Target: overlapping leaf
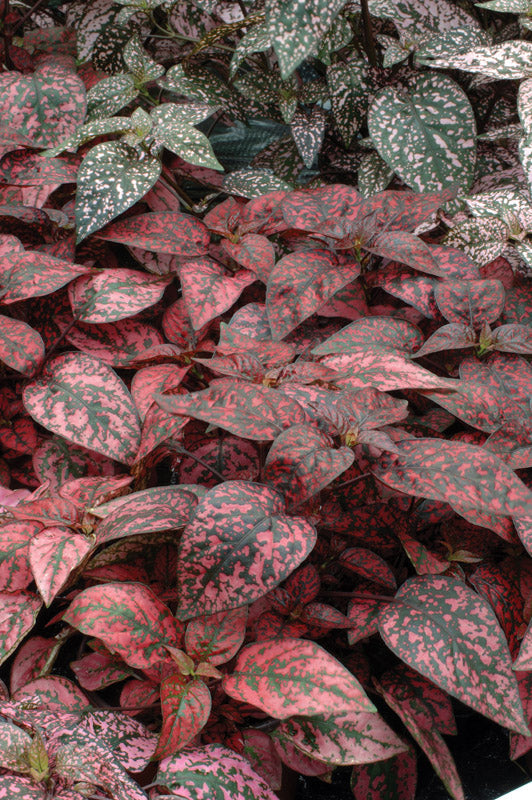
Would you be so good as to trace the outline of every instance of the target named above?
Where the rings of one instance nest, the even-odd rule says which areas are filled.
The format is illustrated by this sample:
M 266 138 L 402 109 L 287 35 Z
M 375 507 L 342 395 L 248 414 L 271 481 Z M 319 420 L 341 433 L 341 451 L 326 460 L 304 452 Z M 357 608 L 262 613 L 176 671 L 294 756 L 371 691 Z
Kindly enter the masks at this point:
M 124 463 L 132 462 L 137 452 L 140 439 L 140 428 L 137 413 L 132 400 L 124 384 L 110 368 L 91 356 L 79 353 L 65 353 L 49 361 L 38 378 L 26 386 L 23 397 L 25 406 L 30 415 L 47 429 L 59 434 L 68 440 Z
M 513 731 L 526 734 L 527 730 L 507 642 L 493 611 L 486 601 L 458 580 L 440 576 L 414 577 L 405 582 L 396 594 L 395 601 L 379 612 L 379 630 L 386 644 L 407 664 L 427 677 L 450 694 L 481 713 Z
M 29 592 L 21 591 L 10 592 L 2 591 L 0 595 L 0 601 L 2 609 L 2 617 L 0 623 L 1 642 L 0 649 L 0 663 L 2 663 L 14 652 L 21 641 L 32 629 L 38 613 L 43 603 L 38 595 Z
M 243 269 L 234 274 L 229 274 L 219 263 L 207 258 L 188 261 L 180 270 L 180 278 L 184 297 L 194 330 L 199 330 L 208 322 L 229 309 L 236 301 L 244 289 L 257 279 L 253 272 Z
M 227 481 L 221 485 L 209 490 L 198 505 L 194 518 L 184 531 L 179 548 L 178 577 L 180 599 L 177 615 L 181 619 L 188 619 L 200 613 L 211 614 L 242 606 L 262 596 L 281 582 L 309 555 L 316 541 L 316 533 L 312 525 L 303 518 L 286 516 L 284 502 L 280 494 L 266 486 L 243 481 Z
M 188 744 L 204 727 L 209 717 L 211 709 L 211 696 L 207 685 L 199 679 L 188 680 L 179 674 L 169 677 L 161 683 L 161 699 L 163 722 L 158 744 L 154 757 L 161 758 L 172 755 Z
M 126 663 L 135 668 L 147 668 L 162 660 L 169 659 L 165 645 L 179 648 L 180 627 L 167 606 L 162 603 L 152 591 L 142 584 L 123 582 L 125 583 L 110 583 L 86 589 L 76 596 L 63 617 L 65 621 L 88 635 L 98 637 L 110 651 L 120 655 Z
M 140 271 L 128 269 L 103 269 L 97 275 L 80 277 L 69 286 L 69 296 L 74 314 L 81 322 L 100 323 L 109 323 L 133 316 L 144 309 L 153 305 L 160 299 L 172 278 L 168 276 L 152 276 Z
M 275 718 L 283 720 L 296 715 L 308 716 L 353 712 L 374 712 L 375 708 L 366 695 L 357 679 L 338 661 L 325 650 L 314 642 L 301 639 L 282 638 L 251 644 L 240 652 L 233 672 L 224 678 L 223 687 L 228 695 L 242 702 L 250 703 Z
M 204 255 L 207 251 L 209 240 L 208 232 L 202 222 L 190 216 L 176 212 L 168 211 L 162 211 L 136 215 L 112 224 L 97 233 L 98 238 L 142 248 L 157 252 L 167 253 L 189 257 Z

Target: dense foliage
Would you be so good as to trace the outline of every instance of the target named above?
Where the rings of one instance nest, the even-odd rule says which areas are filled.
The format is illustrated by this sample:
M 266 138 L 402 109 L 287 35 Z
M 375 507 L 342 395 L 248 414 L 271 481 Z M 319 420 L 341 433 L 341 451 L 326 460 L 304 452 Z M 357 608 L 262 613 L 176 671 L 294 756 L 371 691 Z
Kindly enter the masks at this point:
M 215 2 L 211 0 L 103 0 L 25 4 L 3 0 L 0 149 L 0 659 L 5 679 L 0 707 L 0 795 L 22 800 L 139 799 L 225 797 L 235 800 L 274 800 L 285 768 L 326 779 L 337 765 L 351 766 L 356 800 L 414 799 L 418 745 L 455 800 L 465 797 L 444 736 L 455 733 L 452 697 L 509 730 L 511 759 L 532 751 L 532 364 L 532 198 L 532 50 L 529 0 L 495 0 L 485 3 L 413 0 Z

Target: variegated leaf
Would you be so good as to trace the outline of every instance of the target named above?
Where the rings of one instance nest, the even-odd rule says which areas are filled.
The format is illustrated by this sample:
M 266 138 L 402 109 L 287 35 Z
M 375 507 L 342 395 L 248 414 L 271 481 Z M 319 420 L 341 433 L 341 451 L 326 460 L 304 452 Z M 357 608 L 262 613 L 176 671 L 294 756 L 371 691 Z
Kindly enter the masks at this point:
M 355 800 L 414 800 L 415 796 L 417 776 L 417 757 L 411 748 L 394 758 L 352 768 L 351 786 Z
M 407 750 L 407 746 L 401 741 L 378 714 L 359 711 L 353 711 L 346 713 L 332 714 L 326 713 L 308 717 L 295 716 L 281 724 L 279 730 L 280 736 L 286 736 L 300 750 L 308 756 L 318 758 L 328 764 L 339 765 L 366 764 L 390 758 Z
M 367 111 L 369 96 L 368 62 L 361 57 L 353 56 L 344 61 L 340 61 L 327 67 L 327 81 L 332 109 L 336 125 L 347 149 L 363 122 Z
M 411 187 L 419 191 L 436 191 L 442 188 L 452 186 L 468 189 L 473 177 L 476 157 L 475 146 L 476 125 L 472 107 L 466 94 L 456 83 L 446 76 L 433 73 L 424 73 L 415 80 L 408 95 L 402 95 L 393 87 L 384 88 L 376 96 L 368 112 L 368 126 L 371 138 L 380 155 L 393 170 Z
M 135 668 L 144 669 L 169 658 L 166 646 L 179 647 L 180 639 L 180 624 L 176 622 L 168 607 L 163 604 L 150 589 L 140 583 L 109 583 L 89 588 L 79 593 L 70 605 L 63 617 L 65 621 L 85 634 L 98 637 L 110 651 L 120 655 L 126 663 Z
M 131 463 L 134 459 L 140 442 L 140 427 L 137 413 L 130 395 L 121 379 L 106 365 L 92 357 L 81 353 L 65 353 L 49 361 L 38 378 L 25 387 L 23 397 L 25 406 L 31 417 L 48 429 L 75 443 L 123 463 Z
M 223 679 L 223 688 L 228 695 L 241 702 L 249 703 L 275 718 L 283 720 L 296 715 L 307 717 L 316 715 L 355 712 L 376 712 L 375 708 L 366 695 L 357 679 L 327 651 L 310 640 L 283 638 L 250 644 L 240 652 L 233 672 Z
M 71 572 L 77 568 L 93 547 L 93 543 L 82 535 L 67 528 L 55 527 L 46 527 L 31 540 L 29 547 L 29 560 L 37 587 L 46 605 L 49 606 L 54 598 L 69 579 Z
M 499 44 L 477 47 L 460 54 L 454 54 L 446 58 L 427 59 L 426 63 L 433 67 L 458 69 L 474 73 L 479 73 L 485 76 L 496 79 L 518 80 L 530 77 L 530 63 L 532 56 L 532 43 L 516 39 Z
M 111 224 L 96 234 L 98 238 L 142 248 L 152 251 L 172 254 L 189 257 L 204 255 L 208 251 L 209 235 L 204 223 L 191 216 L 172 211 L 160 211 L 143 214 L 139 214 Z
M 192 741 L 200 732 L 205 725 L 209 717 L 211 709 L 211 694 L 206 684 L 201 679 L 197 678 L 190 680 L 178 673 L 165 679 L 161 685 L 162 727 L 154 757 L 160 759 L 168 756 L 172 756 Z
M 190 260 L 180 268 L 180 276 L 183 295 L 194 329 L 199 330 L 208 322 L 229 309 L 236 301 L 244 289 L 255 281 L 256 277 L 254 273 L 244 269 L 232 274 L 212 259 L 205 258 L 201 259 Z
M 207 661 L 214 665 L 219 665 L 230 661 L 240 648 L 245 638 L 247 615 L 247 607 L 243 606 L 226 612 L 220 612 L 212 615 L 197 617 L 191 620 L 186 627 L 185 636 L 185 647 L 187 654 L 197 662 Z
M 194 518 L 184 531 L 179 548 L 178 577 L 180 599 L 177 615 L 181 619 L 189 619 L 200 613 L 211 614 L 236 608 L 257 599 L 279 584 L 309 555 L 316 541 L 316 533 L 312 525 L 303 518 L 286 516 L 284 502 L 280 494 L 266 486 L 243 481 L 228 481 L 208 491 L 198 505 Z
M 399 590 L 394 602 L 379 612 L 379 630 L 385 642 L 403 661 L 452 695 L 481 713 L 513 731 L 527 735 L 528 729 L 525 721 L 507 642 L 493 611 L 486 601 L 458 580 L 440 576 L 425 576 L 408 579 Z
M 39 333 L 23 321 L 2 315 L 0 315 L 0 360 L 13 369 L 27 376 L 31 376 L 36 370 L 44 358 L 45 352 L 44 343 Z
M 78 242 L 100 228 L 133 205 L 147 193 L 158 179 L 161 169 L 161 164 L 158 158 L 148 153 L 133 148 L 121 141 L 100 143 L 92 148 L 85 157 L 78 171 L 78 182 L 76 198 L 76 221 Z
M 94 276 L 81 276 L 69 285 L 69 297 L 73 312 L 80 322 L 97 323 L 109 323 L 133 316 L 158 302 L 172 279 L 172 276 L 157 276 L 134 270 L 113 268 L 101 270 Z
M 22 591 L 9 592 L 3 591 L 0 594 L 0 606 L 2 610 L 0 621 L 0 663 L 2 663 L 14 652 L 21 641 L 32 629 L 38 613 L 43 605 L 39 595 Z
M 159 785 L 168 787 L 170 791 L 177 790 L 184 800 L 198 800 L 205 795 L 229 797 L 233 800 L 279 800 L 265 781 L 254 771 L 246 758 L 225 746 L 220 744 L 211 744 L 200 748 L 188 749 L 185 753 L 172 755 L 160 763 L 156 778 Z

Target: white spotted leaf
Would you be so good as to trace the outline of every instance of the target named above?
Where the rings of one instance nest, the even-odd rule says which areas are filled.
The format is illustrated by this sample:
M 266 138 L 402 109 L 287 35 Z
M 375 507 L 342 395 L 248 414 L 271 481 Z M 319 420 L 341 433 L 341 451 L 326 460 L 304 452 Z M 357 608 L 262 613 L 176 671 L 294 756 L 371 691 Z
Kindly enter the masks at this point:
M 120 141 L 100 143 L 92 148 L 84 159 L 79 169 L 76 199 L 76 222 L 78 242 L 104 225 L 132 206 L 146 194 L 156 182 L 161 172 L 161 164 L 158 158 L 150 154 L 133 148 Z
M 455 82 L 446 76 L 435 74 L 422 74 L 415 79 L 409 93 L 400 93 L 395 87 L 386 87 L 377 94 L 368 112 L 368 126 L 371 138 L 379 154 L 389 166 L 408 185 L 419 192 L 438 191 L 445 187 L 453 186 L 467 189 L 472 181 L 476 158 L 475 140 L 476 130 L 474 114 L 467 95 Z

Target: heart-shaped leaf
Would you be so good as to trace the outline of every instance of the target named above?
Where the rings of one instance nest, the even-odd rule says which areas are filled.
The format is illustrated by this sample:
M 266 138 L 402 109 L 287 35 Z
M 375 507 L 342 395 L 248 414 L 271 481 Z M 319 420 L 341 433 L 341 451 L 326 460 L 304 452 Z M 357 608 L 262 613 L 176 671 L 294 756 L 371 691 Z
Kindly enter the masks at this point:
M 296 715 L 308 716 L 351 712 L 375 712 L 375 708 L 366 695 L 357 679 L 337 660 L 313 641 L 300 639 L 284 638 L 250 644 L 240 652 L 233 672 L 223 679 L 223 688 L 227 694 L 240 702 L 249 703 L 275 718 L 283 720 Z
M 27 412 L 40 424 L 67 439 L 123 463 L 131 463 L 136 455 L 140 439 L 140 427 L 137 413 L 131 397 L 124 384 L 111 368 L 91 356 L 80 353 L 66 353 L 49 361 L 38 378 L 26 386 L 23 397 Z
M 523 714 L 517 685 L 506 640 L 495 615 L 488 603 L 459 580 L 441 576 L 425 576 L 408 579 L 396 594 L 395 601 L 379 612 L 379 630 L 385 642 L 401 660 L 464 703 L 509 729 L 526 735 L 528 730 Z
M 157 597 L 152 591 L 142 584 L 126 582 L 122 583 L 110 583 L 85 589 L 73 600 L 63 618 L 67 622 L 85 634 L 98 637 L 110 651 L 120 655 L 126 663 L 133 667 L 143 669 L 151 666 L 162 660 L 168 660 L 168 652 L 165 646 L 179 647 L 180 627 L 170 611 Z
M 200 613 L 210 614 L 242 606 L 257 599 L 279 584 L 285 578 L 309 555 L 316 541 L 316 533 L 312 525 L 303 518 L 286 516 L 284 500 L 277 492 L 264 485 L 241 481 L 228 481 L 208 491 L 198 505 L 194 518 L 185 530 L 180 543 L 178 573 L 180 599 L 177 614 L 179 619 L 188 619 Z
M 76 222 L 78 242 L 100 228 L 133 205 L 145 195 L 155 183 L 160 175 L 161 165 L 159 159 L 149 153 L 138 151 L 121 141 L 112 141 L 99 144 L 92 148 L 85 157 L 78 171 L 78 182 L 76 198 Z
M 475 143 L 476 129 L 474 113 L 468 97 L 458 84 L 446 76 L 435 73 L 424 73 L 415 79 L 408 94 L 402 94 L 394 87 L 387 87 L 378 92 L 369 110 L 368 117 L 368 126 L 371 138 L 380 155 L 394 171 L 411 187 L 421 192 L 438 190 L 453 185 L 467 190 L 473 177 L 476 157 Z

